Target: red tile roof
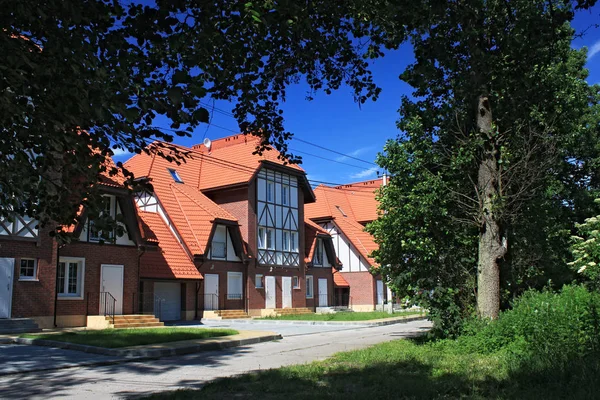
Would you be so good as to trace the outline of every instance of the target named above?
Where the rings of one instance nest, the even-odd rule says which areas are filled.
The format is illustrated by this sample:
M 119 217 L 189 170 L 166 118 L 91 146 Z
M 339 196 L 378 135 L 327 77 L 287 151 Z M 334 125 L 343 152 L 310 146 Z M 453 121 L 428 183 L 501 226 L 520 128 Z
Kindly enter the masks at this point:
M 351 287 L 339 271 L 334 268 L 332 268 L 334 286 L 339 287 Z
M 318 186 L 314 191 L 317 198 L 316 202 L 305 206 L 305 216 L 313 220 L 332 220 L 347 237 L 364 258 L 374 267 L 375 261 L 369 254 L 378 248 L 371 235 L 364 231 L 364 223 L 369 222 L 377 218 L 377 212 L 378 203 L 375 192 L 380 186 L 382 179 L 374 180 L 333 187 L 322 185 Z
M 140 265 L 140 275 L 142 278 L 163 279 L 204 279 L 181 244 L 174 235 L 158 213 L 139 211 L 142 223 L 144 234 L 148 241 L 154 242 L 158 241 L 158 250 L 148 250 L 142 255 Z

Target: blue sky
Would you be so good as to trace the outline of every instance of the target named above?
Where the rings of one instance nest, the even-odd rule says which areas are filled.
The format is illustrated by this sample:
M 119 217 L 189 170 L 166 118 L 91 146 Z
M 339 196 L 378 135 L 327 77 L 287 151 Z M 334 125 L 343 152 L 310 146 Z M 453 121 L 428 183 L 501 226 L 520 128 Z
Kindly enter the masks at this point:
M 372 66 L 375 81 L 383 90 L 377 102 L 368 102 L 360 107 L 353 100 L 350 89 L 344 87 L 329 96 L 319 92 L 312 101 L 305 100 L 307 88 L 302 83 L 289 88 L 284 106 L 285 127 L 298 138 L 363 160 L 373 162 L 387 140 L 398 136 L 396 125 L 401 96 L 411 94 L 411 88 L 399 79 L 399 75 L 412 60 L 412 50 L 406 46 L 400 50 L 388 53 L 384 58 L 375 61 Z M 292 139 L 289 144 L 291 149 L 346 163 L 353 166 L 336 163 L 300 153 L 303 158 L 302 166 L 307 172 L 309 179 L 334 183 L 345 183 L 370 179 L 376 177 L 378 168 L 374 165 L 341 156 Z M 583 37 L 575 39 L 573 47 L 578 48 L 586 46 L 589 50 L 587 67 L 590 71 L 589 84 L 600 83 L 600 29 L 590 26 L 600 22 L 600 3 L 592 10 L 579 13 L 574 22 L 574 26 L 578 32 L 588 29 Z M 183 145 L 192 145 L 201 142 L 204 135 L 212 140 L 233 134 L 230 130 L 238 131 L 237 123 L 233 118 L 222 113 L 213 113 L 211 126 L 204 125 L 197 127 L 191 138 L 176 138 L 176 143 Z M 214 107 L 229 112 L 232 108 L 231 104 L 224 102 L 216 102 Z M 127 159 L 128 155 L 120 155 L 115 158 L 120 161 Z M 169 126 L 156 120 L 158 126 Z

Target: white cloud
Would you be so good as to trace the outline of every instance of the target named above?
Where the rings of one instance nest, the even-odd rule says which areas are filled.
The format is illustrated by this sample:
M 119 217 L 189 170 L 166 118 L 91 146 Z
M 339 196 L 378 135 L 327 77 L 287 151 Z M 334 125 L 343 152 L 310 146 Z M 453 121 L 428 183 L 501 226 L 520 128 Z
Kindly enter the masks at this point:
M 350 175 L 351 178 L 356 179 L 361 179 L 369 177 L 373 175 L 378 171 L 379 167 L 375 166 L 357 173 Z
M 356 157 L 361 154 L 373 148 L 370 145 L 369 147 L 365 147 L 357 149 L 349 153 L 346 154 L 353 157 Z M 345 156 L 338 156 L 335 160 L 339 162 L 344 161 L 349 159 L 349 157 Z
M 589 47 L 588 52 L 588 60 L 590 59 L 597 54 L 600 53 L 600 40 L 597 40 L 593 45 Z

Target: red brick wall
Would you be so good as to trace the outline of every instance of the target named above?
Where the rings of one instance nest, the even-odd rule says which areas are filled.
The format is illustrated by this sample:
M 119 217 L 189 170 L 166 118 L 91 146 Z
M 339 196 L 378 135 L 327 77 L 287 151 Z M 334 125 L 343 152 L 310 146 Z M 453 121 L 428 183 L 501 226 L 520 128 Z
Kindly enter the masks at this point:
M 208 274 L 214 274 L 219 276 L 219 309 L 244 309 L 244 300 L 227 300 L 227 271 L 245 273 L 245 264 L 238 262 L 231 262 L 212 260 L 207 260 L 198 268 L 203 275 Z M 199 307 L 200 311 L 204 309 L 204 300 L 205 286 L 203 281 L 200 292 Z
M 11 240 L 0 237 L 0 258 L 15 258 L 15 267 L 13 275 L 13 292 L 11 317 L 18 318 L 41 316 L 52 316 L 54 312 L 55 278 L 56 270 L 56 242 L 48 236 L 49 230 L 40 230 L 41 241 Z M 36 258 L 38 262 L 38 281 L 20 281 L 20 258 Z
M 99 309 L 98 300 L 98 294 L 100 290 L 101 268 L 102 264 L 124 265 L 123 298 L 122 310 L 124 314 L 138 312 L 134 306 L 133 294 L 138 292 L 138 252 L 136 247 L 104 244 L 86 243 L 72 243 L 60 249 L 60 257 L 80 257 L 85 258 L 85 270 L 84 299 L 80 300 L 58 298 L 58 315 L 85 315 L 87 299 L 89 295 L 89 312 L 91 316 L 97 314 Z
M 369 272 L 340 272 L 350 286 L 350 293 L 352 305 L 374 305 L 376 300 L 376 284 L 373 275 Z

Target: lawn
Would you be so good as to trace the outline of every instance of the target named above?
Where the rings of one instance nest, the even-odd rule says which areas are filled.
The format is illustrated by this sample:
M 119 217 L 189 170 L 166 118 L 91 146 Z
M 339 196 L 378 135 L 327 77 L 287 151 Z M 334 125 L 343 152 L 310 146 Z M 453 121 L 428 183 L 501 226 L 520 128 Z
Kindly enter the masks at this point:
M 596 398 L 600 385 L 598 377 L 600 363 L 595 359 L 573 365 L 573 370 L 567 370 L 567 375 L 556 376 L 553 370 L 520 369 L 501 354 L 487 355 L 464 353 L 452 347 L 438 344 L 422 344 L 409 340 L 399 340 L 356 351 L 340 353 L 324 361 L 282 368 L 218 380 L 199 390 L 184 390 L 155 394 L 149 399 L 221 399 L 225 398 L 248 399 L 258 398 L 262 400 L 277 399 L 311 399 L 315 398 L 340 399 L 451 399 L 458 398 L 481 399 L 485 398 L 502 399 L 556 399 L 560 398 L 579 399 Z
M 260 318 L 266 320 L 292 320 L 315 321 L 361 321 L 378 319 L 416 315 L 422 314 L 418 312 L 399 312 L 392 314 L 386 312 L 376 311 L 371 312 L 342 312 L 327 314 L 300 314 L 286 315 L 275 317 Z
M 210 329 L 188 328 L 134 328 L 132 329 L 116 329 L 94 330 L 87 330 L 59 333 L 37 334 L 24 334 L 20 337 L 35 339 L 43 339 L 87 345 L 108 348 L 118 348 L 132 346 L 153 344 L 196 339 L 202 339 L 233 335 L 239 333 L 231 329 Z

